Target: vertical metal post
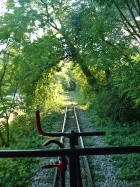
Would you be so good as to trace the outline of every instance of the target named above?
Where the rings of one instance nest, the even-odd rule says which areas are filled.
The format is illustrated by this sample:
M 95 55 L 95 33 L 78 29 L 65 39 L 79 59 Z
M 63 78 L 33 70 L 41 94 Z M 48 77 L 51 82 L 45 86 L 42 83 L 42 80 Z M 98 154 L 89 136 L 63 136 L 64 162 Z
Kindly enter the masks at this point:
M 69 162 L 70 176 L 70 187 L 77 187 L 77 181 L 76 168 L 76 161 L 75 156 L 71 155 L 69 158 Z
M 70 155 L 69 158 L 69 163 L 70 177 L 70 187 L 77 187 L 77 179 L 76 164 L 76 157 L 74 155 Z M 70 147 L 71 149 L 75 149 L 75 146 L 74 133 L 75 132 L 71 131 L 71 134 L 69 138 L 70 142 Z
M 69 155 L 69 160 L 70 176 L 70 187 L 80 187 L 84 186 L 82 184 L 82 180 L 81 176 L 80 167 L 79 156 L 77 156 L 71 155 L 70 157 Z M 76 135 L 75 137 L 75 132 L 73 131 L 71 131 L 71 134 L 69 138 L 70 140 L 70 147 L 71 149 L 75 149 L 75 144 L 76 146 L 78 142 Z
M 65 187 L 65 172 L 63 173 L 61 173 L 61 186 L 64 187 Z

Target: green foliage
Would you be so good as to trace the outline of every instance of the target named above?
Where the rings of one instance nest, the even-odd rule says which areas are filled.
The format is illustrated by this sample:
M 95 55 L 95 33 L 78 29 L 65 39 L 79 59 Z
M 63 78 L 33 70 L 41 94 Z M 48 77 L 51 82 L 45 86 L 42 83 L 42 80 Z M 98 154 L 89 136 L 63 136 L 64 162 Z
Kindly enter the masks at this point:
M 19 104 L 22 109 L 22 103 L 18 102 L 17 103 L 14 99 L 14 96 L 12 95 L 6 97 L 2 99 L 1 100 L 0 111 L 1 109 L 0 117 L 1 121 L 0 126 L 0 136 L 1 134 L 0 139 L 1 137 L 0 141 L 0 145 L 2 145 L 9 146 L 10 140 L 10 124 L 12 120 L 16 117 L 19 111 Z
M 116 86 L 118 87 L 119 91 L 122 95 L 126 95 L 127 98 L 131 98 L 133 100 L 135 108 L 140 106 L 140 96 L 139 98 L 140 88 L 139 84 L 140 78 L 140 67 L 139 69 L 140 61 L 140 55 L 130 57 L 132 58 L 130 66 L 126 65 L 123 69 L 124 70 L 120 69 L 120 74 L 117 80 L 115 80 Z
M 139 113 L 139 58 L 137 44 L 134 43 L 134 37 L 127 35 L 128 29 L 124 27 L 124 23 L 120 18 L 118 10 L 114 9 L 115 5 L 114 3 L 111 4 L 104 1 L 94 1 L 92 4 L 89 0 L 85 3 L 79 1 L 74 3 L 66 1 L 59 3 L 52 1 L 45 2 L 40 4 L 30 1 L 30 3 L 19 1 L 14 4 L 14 1 L 8 1 L 7 5 L 11 11 L 5 13 L 1 18 L 2 27 L 1 28 L 1 41 L 8 42 L 9 38 L 11 42 L 5 50 L 3 54 L 8 53 L 10 58 L 10 72 L 12 87 L 18 87 L 18 89 L 25 97 L 25 101 L 28 111 L 38 105 L 42 108 L 50 104 L 46 101 L 41 107 L 41 103 L 45 97 L 54 100 L 56 92 L 54 94 L 51 90 L 62 90 L 62 88 L 66 90 L 71 90 L 75 88 L 75 80 L 78 79 L 79 90 L 83 92 L 89 104 L 94 100 L 96 91 L 99 94 L 96 98 L 96 105 L 103 106 L 100 116 L 109 116 L 114 120 L 119 120 L 123 121 L 132 119 L 126 119 L 126 112 L 131 113 L 137 121 Z M 71 70 L 64 73 L 62 68 L 59 74 L 55 72 L 59 66 L 60 61 L 66 58 L 72 61 L 74 69 L 80 68 L 75 74 L 76 79 L 69 73 Z M 118 6 L 124 11 L 127 3 L 123 6 L 122 1 L 117 1 Z M 57 79 L 49 78 L 54 75 L 60 75 Z M 35 32 L 41 30 L 43 31 L 42 36 Z M 132 12 L 125 10 L 125 15 L 129 14 Z M 15 27 L 18 23 L 18 29 Z M 16 72 L 13 76 L 12 72 Z M 81 77 L 77 74 L 81 73 Z M 48 87 L 47 92 L 45 86 Z
M 95 97 L 94 96 L 94 100 L 92 100 L 91 108 L 95 111 L 96 115 L 97 115 L 101 118 L 111 118 L 114 122 L 118 121 L 122 122 L 129 121 L 131 124 L 131 122 L 139 120 L 138 111 L 138 109 L 133 108 L 134 104 L 130 97 L 128 98 L 124 96 L 119 95 L 115 89 L 111 91 L 109 90 L 103 91 Z
M 93 142 L 91 138 L 87 137 L 85 139 L 84 137 L 84 142 L 85 146 L 89 147 L 93 146 Z
M 2 187 L 19 186 L 30 186 L 30 178 L 32 174 L 33 168 L 34 168 L 36 163 L 38 162 L 37 159 L 14 158 L 13 159 L 7 158 L 9 159 L 4 158 L 6 159 L 0 159 L 0 184 Z M 24 114 L 16 119 L 15 119 L 10 126 L 11 138 L 11 142 L 8 149 L 29 149 L 34 147 L 34 146 L 31 139 L 33 135 L 36 136 L 37 134 L 34 130 L 34 121 L 33 119 L 28 117 L 28 120 L 27 118 Z M 6 149 L 6 147 L 1 147 L 1 149 Z
M 114 156 L 114 163 L 119 167 L 121 167 L 121 174 L 119 175 L 118 176 L 119 179 L 125 179 L 129 181 L 137 181 L 136 183 L 136 187 L 139 183 L 140 185 L 139 177 L 140 179 L 140 170 L 138 166 L 140 164 L 139 159 L 140 161 L 140 155 L 138 154 L 127 154 L 129 155 L 124 155 Z
M 33 174 L 33 170 L 39 167 L 40 167 L 38 158 L 14 158 L 10 159 L 4 158 L 6 159 L 0 159 L 0 186 L 5 187 L 10 187 L 12 186 L 17 187 L 21 187 L 25 186 L 30 187 L 31 185 L 31 177 Z M 11 138 L 11 142 L 8 149 L 17 150 L 23 149 L 40 149 L 42 148 L 41 144 L 45 141 L 44 137 L 43 137 L 39 135 L 35 126 L 35 117 L 33 112 L 32 114 L 28 114 L 20 115 L 14 120 L 12 122 L 10 126 Z M 53 112 L 49 114 L 46 114 L 46 110 L 41 113 L 41 122 L 43 130 L 48 132 L 55 131 L 54 127 L 53 126 L 56 122 L 60 120 L 62 114 L 58 114 L 59 109 L 58 111 Z M 1 149 L 7 149 L 6 147 L 1 147 Z
M 3 187 L 11 187 L 9 186 L 21 187 L 25 186 L 29 187 L 30 185 L 30 180 L 29 180 L 31 176 L 32 170 L 36 162 L 32 159 L 21 159 L 17 158 L 19 159 L 0 159 L 0 170 L 1 168 L 0 175 L 0 185 Z
M 86 98 L 84 93 L 80 90 L 79 86 L 77 86 L 76 91 L 74 93 L 74 97 L 75 97 L 78 104 L 81 105 L 85 105 L 86 103 Z
M 90 110 L 89 115 L 98 130 L 105 131 L 106 133 L 105 138 L 104 136 L 104 141 L 111 146 L 119 146 L 117 147 L 123 146 L 127 146 L 140 145 L 140 123 L 138 122 L 134 122 L 133 124 L 125 123 L 114 123 L 108 118 L 100 118 L 92 111 L 94 110 Z M 118 177 L 118 178 L 130 181 L 136 184 L 136 186 L 139 186 L 140 172 L 139 163 L 140 165 L 140 155 L 138 154 L 127 154 L 125 155 L 117 155 L 113 156 L 113 160 L 114 164 L 118 166 L 121 170 L 121 173 Z
M 60 2 L 52 0 L 39 2 L 32 0 L 8 0 L 6 4 L 7 8 L 7 12 L 0 17 L 0 43 L 4 44 L 3 48 L 0 52 L 0 97 L 1 101 L 0 105 L 1 109 L 0 115 L 6 117 L 8 123 L 8 111 L 15 113 L 15 103 L 5 98 L 13 90 L 23 95 L 23 102 L 19 104 L 21 108 L 26 108 L 26 112 L 30 113 L 37 108 L 41 110 L 51 111 L 56 110 L 62 105 L 61 98 L 63 95 L 63 90 L 72 90 L 76 88 L 76 94 L 79 102 L 86 104 L 90 108 L 92 108 L 96 117 L 105 120 L 111 119 L 114 123 L 119 122 L 124 123 L 128 122 L 134 127 L 136 122 L 140 120 L 140 88 L 139 84 L 140 80 L 140 73 L 139 69 L 140 65 L 139 53 L 139 25 L 138 14 L 139 10 L 138 1 L 123 1 L 125 0 L 109 1 L 100 0 L 94 1 L 79 1 L 73 2 L 65 0 Z M 10 134 L 7 127 L 7 137 Z M 68 62 L 72 62 L 69 67 Z M 19 132 L 22 134 L 22 130 Z
M 58 68 L 60 68 L 60 71 L 57 72 L 55 76 L 56 76 L 56 78 L 60 83 L 61 81 L 62 87 L 65 91 L 74 91 L 76 87 L 75 79 L 72 72 L 72 66 L 73 64 L 71 62 L 63 64 L 65 62 L 60 62 L 60 65 L 59 63 Z

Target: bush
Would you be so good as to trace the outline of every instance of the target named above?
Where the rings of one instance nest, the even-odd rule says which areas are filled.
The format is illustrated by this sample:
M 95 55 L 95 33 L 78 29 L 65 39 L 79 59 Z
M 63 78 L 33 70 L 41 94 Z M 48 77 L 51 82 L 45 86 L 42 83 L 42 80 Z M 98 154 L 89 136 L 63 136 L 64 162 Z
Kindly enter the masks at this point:
M 118 147 L 125 146 L 140 145 L 140 124 L 139 122 L 127 123 L 121 123 L 115 122 L 117 123 L 112 122 L 112 120 L 108 118 L 100 118 L 94 114 L 93 116 L 92 113 L 92 109 L 89 113 L 89 115 L 91 119 L 94 123 L 96 127 L 96 129 L 107 132 L 106 133 L 106 136 L 104 136 L 104 141 L 108 144 L 112 146 L 120 146 Z M 140 162 L 140 154 L 127 154 L 125 155 L 117 155 L 113 156 L 113 158 L 114 164 L 115 164 L 121 169 L 121 173 L 118 177 L 118 178 L 130 181 L 136 184 L 136 186 L 139 186 L 140 182 L 140 166 L 139 168 Z

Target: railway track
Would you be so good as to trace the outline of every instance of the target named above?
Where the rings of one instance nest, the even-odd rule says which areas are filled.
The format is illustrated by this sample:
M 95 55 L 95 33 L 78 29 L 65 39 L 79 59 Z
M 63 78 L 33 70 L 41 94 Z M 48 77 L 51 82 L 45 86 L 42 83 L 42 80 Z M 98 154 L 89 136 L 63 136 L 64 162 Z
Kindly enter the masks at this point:
M 62 132 L 68 132 L 70 131 L 79 132 L 80 134 L 81 130 L 79 124 L 77 112 L 76 114 L 76 108 L 74 102 L 74 98 L 73 100 L 72 94 L 70 94 L 66 103 L 66 106 L 64 118 L 62 130 Z M 78 157 L 79 160 L 78 160 L 80 167 L 80 173 L 77 174 L 80 180 L 77 184 L 77 187 L 94 187 L 93 177 L 91 173 L 89 163 L 87 157 L 88 156 L 81 156 L 80 158 Z M 60 176 L 58 171 L 56 168 L 52 187 L 61 187 Z M 70 148 L 70 144 L 69 139 L 63 136 L 60 138 L 60 142 L 63 143 L 64 147 L 66 148 Z M 68 166 L 65 174 L 66 176 L 65 185 L 66 187 L 70 187 L 70 179 L 69 166 Z M 79 136 L 78 141 L 74 143 L 76 144 L 75 146 L 77 147 L 84 148 L 84 144 L 82 136 Z
M 95 128 L 93 132 L 80 132 L 79 120 L 80 121 L 81 127 L 87 130 L 88 122 L 83 122 L 81 114 L 77 115 L 79 113 L 79 109 L 74 105 L 74 101 L 72 96 L 68 96 L 66 104 L 65 113 L 63 123 L 62 132 L 53 132 L 51 133 L 43 132 L 40 125 L 37 124 L 38 132 L 44 136 L 60 137 L 59 141 L 53 138 L 53 139 L 48 141 L 43 145 L 48 145 L 54 143 L 62 149 L 60 150 L 55 150 L 55 152 L 51 149 L 47 150 L 47 156 L 56 154 L 60 156 L 56 162 L 56 157 L 51 159 L 54 164 L 45 165 L 46 166 L 42 168 L 52 168 L 56 167 L 59 169 L 55 169 L 55 173 L 51 171 L 51 176 L 48 171 L 44 171 L 43 177 L 38 175 L 39 180 L 36 184 L 31 187 L 94 187 L 104 187 L 108 186 L 133 187 L 133 184 L 130 184 L 125 181 L 117 181 L 116 174 L 119 170 L 113 166 L 111 162 L 111 157 L 105 155 L 109 153 L 124 153 L 124 148 L 126 153 L 138 152 L 137 147 L 131 147 L 132 150 L 130 152 L 130 147 L 122 148 L 99 148 L 101 143 L 103 147 L 103 143 L 99 139 L 98 135 L 105 135 L 105 132 L 97 132 Z M 85 136 L 84 141 L 89 136 L 93 143 L 92 147 L 96 148 L 85 148 L 84 150 L 84 145 L 82 136 Z M 36 120 L 38 124 L 41 124 L 38 113 Z M 79 155 L 95 155 L 91 160 L 91 157 L 81 156 Z M 44 165 L 47 162 L 50 162 L 49 158 L 45 157 L 44 156 L 45 160 Z M 63 155 L 63 151 L 67 151 L 68 154 Z M 67 169 L 65 172 L 66 163 L 68 161 L 67 165 Z M 88 159 L 90 159 L 90 166 L 89 164 Z M 57 154 L 60 152 L 61 150 L 61 154 Z M 97 156 L 102 154 L 103 156 Z M 91 165 L 91 171 L 89 170 Z M 42 156 L 45 154 L 43 152 Z M 92 151 L 92 153 L 89 152 Z M 42 183 L 39 182 L 42 181 Z
M 35 176 L 31 180 L 31 186 L 34 187 L 82 187 L 94 186 L 97 187 L 116 186 L 125 187 L 133 187 L 134 185 L 125 181 L 120 181 L 116 178 L 116 174 L 119 170 L 119 168 L 114 167 L 111 161 L 111 157 L 109 154 L 130 154 L 140 153 L 140 146 L 114 147 L 107 147 L 100 139 L 99 135 L 105 135 L 105 132 L 96 132 L 96 128 L 95 130 L 92 123 L 92 129 L 95 132 L 80 132 L 80 129 L 76 109 L 74 102 L 72 97 L 68 97 L 65 112 L 62 130 L 62 132 L 44 132 L 41 127 L 39 111 L 36 111 L 36 122 L 38 131 L 41 135 L 46 136 L 53 137 L 43 144 L 46 146 L 52 143 L 56 144 L 62 149 L 55 149 L 57 150 L 49 149 L 21 150 L 0 150 L 0 158 L 33 157 L 39 157 L 46 160 L 43 160 L 43 164 L 47 162 L 54 162 L 54 164 L 44 165 L 43 168 L 52 168 L 57 167 L 61 172 L 61 180 L 62 184 L 58 181 L 59 179 L 57 169 L 55 174 L 48 171 L 37 169 Z M 92 148 L 83 148 L 83 144 L 82 137 L 87 137 L 87 136 L 91 137 L 93 144 Z M 79 116 L 81 127 L 87 130 L 88 125 L 90 125 L 84 118 L 84 113 L 79 112 L 81 113 Z M 83 155 L 91 155 L 92 159 L 90 159 L 90 166 L 94 166 L 92 176 L 86 168 L 90 168 L 86 163 L 87 158 Z M 64 172 L 66 168 L 66 158 L 68 161 L 66 173 Z M 93 177 L 93 175 L 95 180 L 90 183 L 89 182 Z M 56 157 L 59 156 L 59 162 L 56 162 Z M 60 137 L 60 141 L 55 138 L 54 137 Z M 81 171 L 77 169 L 80 165 Z M 80 162 L 77 161 L 80 156 Z M 93 158 L 94 154 L 94 160 Z M 51 157 L 51 159 L 48 158 Z

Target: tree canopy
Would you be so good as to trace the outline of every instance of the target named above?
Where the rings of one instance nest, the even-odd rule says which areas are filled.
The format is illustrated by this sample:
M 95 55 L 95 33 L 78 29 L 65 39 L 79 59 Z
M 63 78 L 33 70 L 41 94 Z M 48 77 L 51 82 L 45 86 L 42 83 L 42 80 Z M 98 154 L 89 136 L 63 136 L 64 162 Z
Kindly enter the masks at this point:
M 106 132 L 105 142 L 112 146 L 126 146 L 139 144 L 140 122 L 140 16 L 140 0 L 4 0 L 6 9 L 3 13 L 0 13 L 0 144 L 2 149 L 6 147 L 13 149 L 28 149 L 40 147 L 42 140 L 35 130 L 34 113 L 36 109 L 40 109 L 43 128 L 51 129 L 54 123 L 56 123 L 58 112 L 62 114 L 62 101 L 65 91 L 70 91 L 74 90 L 77 95 L 77 101 L 85 104 L 97 130 L 102 130 Z M 31 172 L 33 165 L 33 160 L 6 160 L 0 160 L 1 174 L 0 185 L 19 186 L 27 186 L 30 182 Z M 121 175 L 121 179 L 126 179 L 130 182 L 137 182 L 135 186 L 139 185 L 140 174 L 139 163 L 139 154 L 131 155 L 119 155 L 115 157 L 117 163 L 122 170 Z M 14 120 L 10 121 L 11 115 Z M 17 179 L 17 172 L 19 175 Z
M 7 11 L 0 17 L 0 41 L 2 48 L 0 52 L 0 87 L 1 107 L 8 107 L 4 102 L 4 98 L 12 92 L 20 92 L 25 98 L 24 105 L 29 106 L 35 106 L 38 101 L 47 101 L 47 97 L 53 88 L 54 84 L 57 84 L 63 80 L 63 86 L 65 85 L 64 76 L 59 76 L 60 80 L 56 77 L 61 70 L 68 62 L 72 62 L 72 67 L 68 70 L 72 72 L 77 84 L 81 85 L 81 89 L 91 97 L 98 105 L 104 106 L 99 112 L 100 115 L 110 116 L 115 120 L 131 120 L 138 119 L 138 113 L 140 106 L 140 53 L 139 49 L 140 37 L 140 4 L 138 0 L 129 1 L 123 0 L 111 0 L 107 1 L 99 0 L 79 0 L 75 1 L 59 0 L 6 0 L 6 7 Z M 81 74 L 85 86 L 82 86 L 82 82 L 79 79 Z M 129 113 L 129 117 L 126 115 Z

